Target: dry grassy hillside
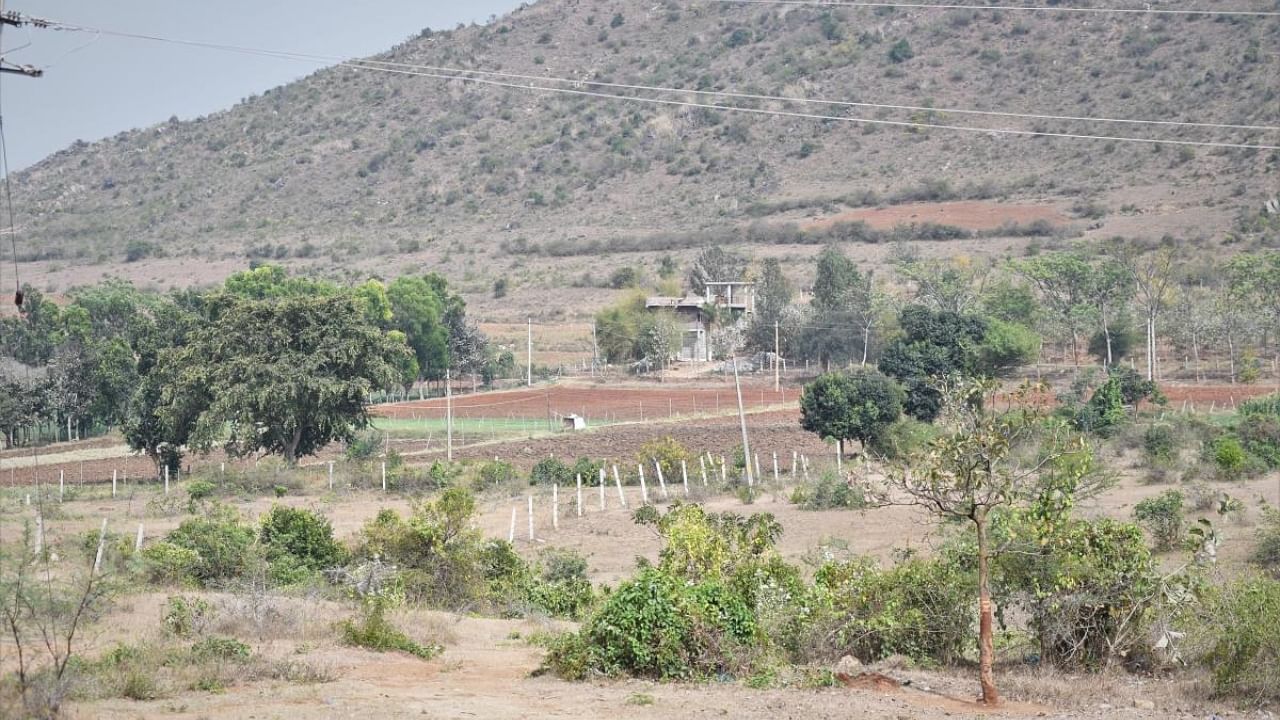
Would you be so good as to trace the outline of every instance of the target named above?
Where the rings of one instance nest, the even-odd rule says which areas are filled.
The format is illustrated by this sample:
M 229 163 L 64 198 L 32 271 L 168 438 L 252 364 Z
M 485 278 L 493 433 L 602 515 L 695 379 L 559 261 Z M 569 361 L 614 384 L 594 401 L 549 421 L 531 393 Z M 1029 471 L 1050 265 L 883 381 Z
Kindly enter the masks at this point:
M 426 264 L 442 269 L 476 297 L 498 276 L 512 274 L 519 285 L 541 290 L 597 284 L 621 253 L 679 250 L 714 233 L 758 245 L 797 242 L 775 225 L 909 201 L 1010 200 L 1044 204 L 1077 233 L 1155 235 L 1169 232 L 1216 242 L 1243 233 L 1277 189 L 1280 153 L 929 130 L 593 99 L 333 67 L 206 118 L 131 131 L 99 143 L 74 145 L 14 177 L 29 274 L 56 290 L 116 273 L 161 286 L 211 281 L 262 257 L 335 275 L 394 274 Z M 841 8 L 624 0 L 544 0 L 482 26 L 419 34 L 377 59 L 392 62 L 673 87 L 904 105 L 1261 125 L 1277 124 L 1280 19 Z M 952 113 L 830 107 L 774 101 L 732 100 L 749 107 L 891 120 L 1264 144 L 1280 144 L 1277 133 L 972 117 Z M 1274 10 L 1277 3 L 1253 1 L 1245 6 Z M 731 102 L 688 93 L 684 100 Z

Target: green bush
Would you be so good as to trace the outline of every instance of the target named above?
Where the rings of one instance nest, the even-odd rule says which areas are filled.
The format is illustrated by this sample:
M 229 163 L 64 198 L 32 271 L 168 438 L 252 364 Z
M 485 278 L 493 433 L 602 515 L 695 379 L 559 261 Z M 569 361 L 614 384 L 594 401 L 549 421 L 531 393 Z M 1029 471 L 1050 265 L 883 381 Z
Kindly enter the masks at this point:
M 552 548 L 542 552 L 534 579 L 526 585 L 525 596 L 530 605 L 552 616 L 576 619 L 590 606 L 594 599 L 593 588 L 586 575 L 587 567 L 586 559 L 579 553 L 573 550 Z
M 824 472 L 818 481 L 797 486 L 791 496 L 790 501 L 805 510 L 846 509 L 861 509 L 868 506 L 864 490 L 832 472 Z
M 165 541 L 160 541 L 146 546 L 142 553 L 144 568 L 149 581 L 153 583 L 165 585 L 181 584 L 195 579 L 197 566 L 200 560 L 199 554 L 194 550 Z
M 1241 420 L 1237 423 L 1235 431 L 1244 450 L 1268 469 L 1280 469 L 1280 415 L 1255 414 L 1241 415 Z
M 167 543 L 196 552 L 197 559 L 191 570 L 192 577 L 203 585 L 236 577 L 244 572 L 248 565 L 255 535 L 252 529 L 242 522 L 235 509 L 222 507 L 214 510 L 208 516 L 188 519 L 183 522 L 166 536 Z
M 895 653 L 921 661 L 946 664 L 959 660 L 974 641 L 974 576 L 957 563 L 944 559 L 925 560 L 909 559 L 891 568 L 881 569 L 873 560 L 860 558 L 849 561 L 825 563 L 815 574 L 819 610 L 815 615 L 810 632 L 822 640 L 810 642 L 815 651 L 828 658 L 849 654 L 865 662 L 877 661 Z
M 669 484 L 681 482 L 681 461 L 687 463 L 694 458 L 685 446 L 670 436 L 664 436 L 649 441 L 640 446 L 636 456 L 637 463 L 644 466 L 647 474 L 652 472 L 655 461 L 661 468 L 665 481 Z M 652 482 L 657 483 L 657 477 L 653 477 Z
M 890 460 L 906 458 L 924 446 L 936 436 L 937 430 L 935 425 L 904 416 L 887 427 L 883 433 L 873 439 L 869 445 L 872 451 Z
M 1211 445 L 1211 457 L 1220 477 L 1229 480 L 1238 480 L 1244 477 L 1248 468 L 1248 457 L 1238 438 L 1230 435 L 1223 435 L 1214 440 Z
M 346 552 L 334 539 L 331 525 L 328 519 L 308 510 L 275 505 L 262 517 L 259 540 L 265 550 L 273 581 L 287 585 L 303 582 L 314 573 L 341 565 L 346 561 Z
M 213 496 L 217 489 L 213 483 L 202 480 L 198 480 L 190 483 L 186 486 L 186 491 L 193 506 L 198 502 L 209 498 Z
M 514 466 L 504 461 L 496 460 L 482 464 L 471 485 L 477 492 L 508 484 L 516 478 L 517 474 Z
M 574 473 L 572 468 L 558 458 L 548 457 L 535 464 L 530 473 L 530 484 L 550 486 L 557 483 L 562 486 L 574 483 Z
M 233 638 L 210 636 L 202 639 L 194 643 L 190 649 L 192 657 L 198 660 L 228 660 L 243 661 L 249 659 L 252 653 L 248 645 Z
M 1134 518 L 1151 534 L 1157 550 L 1166 551 L 1178 546 L 1184 536 L 1185 517 L 1183 507 L 1184 495 L 1178 490 L 1168 490 L 1160 495 L 1140 501 L 1134 507 Z
M 1172 464 L 1177 456 L 1177 446 L 1174 432 L 1170 425 L 1153 423 L 1145 429 L 1142 438 L 1142 451 L 1145 462 L 1152 466 L 1166 467 Z
M 389 602 L 385 596 L 377 595 L 363 599 L 360 615 L 356 618 L 344 620 L 338 625 L 344 644 L 381 652 L 394 651 L 404 652 L 422 659 L 430 659 L 440 654 L 444 649 L 437 645 L 425 646 L 414 641 L 385 618 L 385 614 Z
M 1211 671 L 1216 691 L 1221 694 L 1243 697 L 1256 701 L 1280 700 L 1280 685 L 1275 681 L 1280 675 L 1280 581 L 1258 577 L 1241 579 L 1220 591 L 1207 602 L 1192 630 L 1193 640 L 1198 640 L 1204 651 L 1200 659 Z
M 562 639 L 553 645 L 547 661 L 551 670 L 569 679 L 580 679 L 591 673 L 612 676 L 623 674 L 660 679 L 683 679 L 703 677 L 739 670 L 750 645 L 757 639 L 755 617 L 743 599 L 719 582 L 689 583 L 653 567 L 643 568 L 634 579 L 624 582 L 588 620 L 575 639 Z

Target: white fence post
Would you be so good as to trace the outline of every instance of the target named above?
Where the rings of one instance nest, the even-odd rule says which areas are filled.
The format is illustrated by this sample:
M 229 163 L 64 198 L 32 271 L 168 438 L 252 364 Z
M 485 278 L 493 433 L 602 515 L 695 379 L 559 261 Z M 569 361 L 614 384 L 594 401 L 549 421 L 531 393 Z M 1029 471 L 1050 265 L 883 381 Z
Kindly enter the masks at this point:
M 63 502 L 64 498 L 64 470 L 60 468 L 59 473 L 59 502 Z
M 779 482 L 779 469 L 777 453 L 775 450 L 772 454 L 773 474 L 773 478 L 776 484 Z
M 577 474 L 576 479 L 576 513 L 577 517 L 581 518 L 583 513 L 582 500 L 582 478 L 581 474 Z
M 655 458 L 654 465 L 660 483 L 660 487 L 664 500 L 669 497 L 663 472 L 661 466 Z
M 516 531 L 517 511 L 517 506 L 513 504 L 511 515 L 510 524 L 509 535 L 508 539 L 509 543 L 514 543 L 515 531 Z
M 386 463 L 382 461 L 381 466 L 381 481 L 382 489 L 384 492 L 387 490 L 386 469 Z
M 105 536 L 107 529 L 107 519 L 103 518 L 97 550 L 93 567 L 93 573 L 96 574 L 100 570 L 103 558 L 105 545 Z
M 333 462 L 329 460 L 328 465 L 328 488 L 331 492 L 333 489 Z
M 135 541 L 135 553 L 141 552 L 144 540 L 144 524 L 140 522 L 138 528 Z
M 705 460 L 704 456 L 699 455 L 701 479 L 703 486 L 707 486 L 708 482 L 707 477 Z
M 528 508 L 527 512 L 528 520 L 528 537 L 531 542 L 535 539 L 534 526 L 533 503 L 533 495 L 529 494 L 527 498 Z
M 167 463 L 164 467 L 164 493 L 168 496 L 170 489 L 170 476 L 169 467 Z
M 625 509 L 627 506 L 625 495 L 622 486 L 619 473 L 616 464 L 612 466 L 614 479 L 621 505 Z
M 558 483 L 553 485 L 553 530 L 558 530 L 559 499 L 558 498 Z
M 649 502 L 647 491 L 647 486 L 644 474 L 644 469 L 642 464 L 638 465 L 640 486 L 642 495 L 642 505 L 647 505 Z
M 606 479 L 606 471 L 602 466 L 599 470 L 599 504 L 601 512 L 606 510 L 606 493 L 605 489 Z
M 686 460 L 682 458 L 681 463 L 682 480 L 686 497 L 690 494 L 687 468 L 687 464 Z
M 117 470 L 113 469 L 111 494 L 112 493 L 112 498 L 116 497 L 117 491 Z

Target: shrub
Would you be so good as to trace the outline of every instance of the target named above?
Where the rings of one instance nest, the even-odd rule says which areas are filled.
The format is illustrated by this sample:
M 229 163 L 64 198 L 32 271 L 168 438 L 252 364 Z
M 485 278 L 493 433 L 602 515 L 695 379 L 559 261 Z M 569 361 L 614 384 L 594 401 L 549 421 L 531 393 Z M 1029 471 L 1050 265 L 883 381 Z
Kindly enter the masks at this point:
M 639 449 L 636 458 L 637 462 L 646 467 L 646 474 L 653 469 L 655 461 L 661 467 L 666 483 L 681 482 L 681 463 L 690 461 L 693 457 L 684 445 L 670 436 L 665 436 L 645 442 Z
M 610 676 L 622 674 L 659 679 L 697 678 L 739 668 L 741 661 L 737 656 L 756 638 L 755 618 L 743 599 L 718 582 L 688 583 L 650 566 L 620 586 L 582 628 L 577 637 L 564 638 L 554 643 L 547 660 L 549 667 L 565 678 L 579 679 L 592 672 Z
M 482 464 L 472 484 L 475 490 L 479 491 L 507 484 L 514 480 L 517 474 L 514 466 L 504 461 L 496 460 Z
M 914 57 L 914 52 L 908 40 L 904 38 L 899 40 L 892 46 L 888 52 L 888 59 L 894 63 L 901 63 Z
M 1261 464 L 1270 469 L 1280 468 L 1280 415 L 1242 414 L 1241 419 L 1236 425 L 1235 433 L 1238 437 L 1243 448 L 1247 453 L 1257 459 Z
M 544 485 L 549 486 L 555 484 L 566 485 L 574 482 L 574 476 L 572 468 L 559 459 L 552 457 L 547 457 L 535 464 L 530 473 L 530 485 Z
M 849 509 L 861 509 L 866 507 L 867 503 L 864 490 L 832 472 L 825 472 L 818 481 L 811 484 L 798 486 L 792 493 L 791 502 L 806 510 L 818 510 L 842 508 Z
M 208 622 L 211 618 L 211 606 L 204 599 L 182 596 L 169 596 L 162 617 L 162 626 L 166 632 L 176 637 L 185 638 L 202 634 Z
M 161 541 L 149 545 L 144 548 L 142 555 L 145 571 L 150 582 L 166 585 L 180 584 L 195 579 L 199 556 L 196 551 L 167 541 Z
M 1167 551 L 1179 545 L 1184 533 L 1185 518 L 1183 507 L 1184 495 L 1178 490 L 1168 490 L 1160 495 L 1140 501 L 1134 507 L 1134 517 L 1152 535 L 1157 551 Z
M 185 520 L 166 536 L 166 541 L 172 545 L 192 551 L 197 555 L 190 569 L 191 576 L 203 585 L 241 575 L 247 567 L 255 536 L 251 528 L 242 523 L 237 512 L 229 508 L 217 508 L 207 516 Z
M 1211 445 L 1211 457 L 1220 477 L 1229 480 L 1239 480 L 1245 475 L 1248 464 L 1248 458 L 1240 442 L 1235 436 L 1225 435 L 1214 440 Z
M 913 453 L 927 444 L 937 434 L 937 428 L 933 424 L 920 421 L 914 418 L 904 416 L 886 428 L 881 435 L 873 439 L 870 446 L 873 451 L 891 460 L 909 457 Z
M 1252 561 L 1267 570 L 1276 578 L 1280 580 L 1280 510 L 1268 507 L 1263 509 L 1262 516 L 1256 531 L 1257 544 L 1251 557 Z
M 542 553 L 537 574 L 527 586 L 525 596 L 531 606 L 556 617 L 577 618 L 590 606 L 594 598 L 592 587 L 586 576 L 587 564 L 586 559 L 576 551 L 564 549 L 548 549 Z
M 430 659 L 441 653 L 444 649 L 437 645 L 424 646 L 414 641 L 384 617 L 389 601 L 384 595 L 373 595 L 363 600 L 360 614 L 358 618 L 344 620 L 338 625 L 344 643 L 352 646 L 361 647 L 380 652 L 399 651 L 424 659 Z
M 340 565 L 346 560 L 345 550 L 334 540 L 332 527 L 328 519 L 308 510 L 275 505 L 262 518 L 259 539 L 266 552 L 266 558 L 270 565 L 273 580 L 282 584 L 292 584 L 303 581 L 311 573 Z
M 1280 676 L 1280 581 L 1257 577 L 1238 581 L 1222 590 L 1207 603 L 1193 630 L 1204 650 L 1201 659 L 1211 671 L 1216 691 L 1221 694 L 1245 697 L 1258 701 L 1280 699 L 1280 687 L 1274 680 Z
M 1146 428 L 1142 437 L 1142 451 L 1145 462 L 1149 465 L 1154 466 L 1167 467 L 1173 463 L 1177 455 L 1177 447 L 1173 430 L 1169 425 L 1153 423 Z
M 188 484 L 186 490 L 189 498 L 193 505 L 198 502 L 210 498 L 216 492 L 217 488 L 213 483 L 202 480 L 198 480 Z
M 829 658 L 849 654 L 865 662 L 877 661 L 894 654 L 901 654 L 920 661 L 950 663 L 962 657 L 974 638 L 973 576 L 958 564 L 944 559 L 925 560 L 909 559 L 891 568 L 881 570 L 872 559 L 860 558 L 849 561 L 825 563 L 815 574 L 815 587 L 821 608 L 815 617 L 811 633 L 823 639 L 814 643 L 814 651 Z

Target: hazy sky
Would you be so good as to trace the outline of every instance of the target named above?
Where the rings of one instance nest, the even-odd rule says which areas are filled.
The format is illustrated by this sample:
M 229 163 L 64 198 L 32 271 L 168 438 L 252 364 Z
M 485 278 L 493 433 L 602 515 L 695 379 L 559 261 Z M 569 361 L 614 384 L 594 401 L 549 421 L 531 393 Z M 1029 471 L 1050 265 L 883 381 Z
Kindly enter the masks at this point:
M 3 32 L 2 45 L 7 60 L 46 68 L 44 77 L 36 79 L 6 74 L 0 78 L 10 169 L 17 171 L 80 139 L 91 141 L 125 130 L 151 125 L 175 115 L 184 120 L 226 108 L 243 98 L 314 72 L 316 64 L 137 40 L 59 31 L 8 27 Z M 3 0 L 5 9 L 62 22 L 111 30 L 230 45 L 342 57 L 366 56 L 386 49 L 427 27 L 441 29 L 507 12 L 518 5 L 518 0 L 374 0 L 337 2 L 333 0 L 222 0 L 218 2 L 183 0 Z

